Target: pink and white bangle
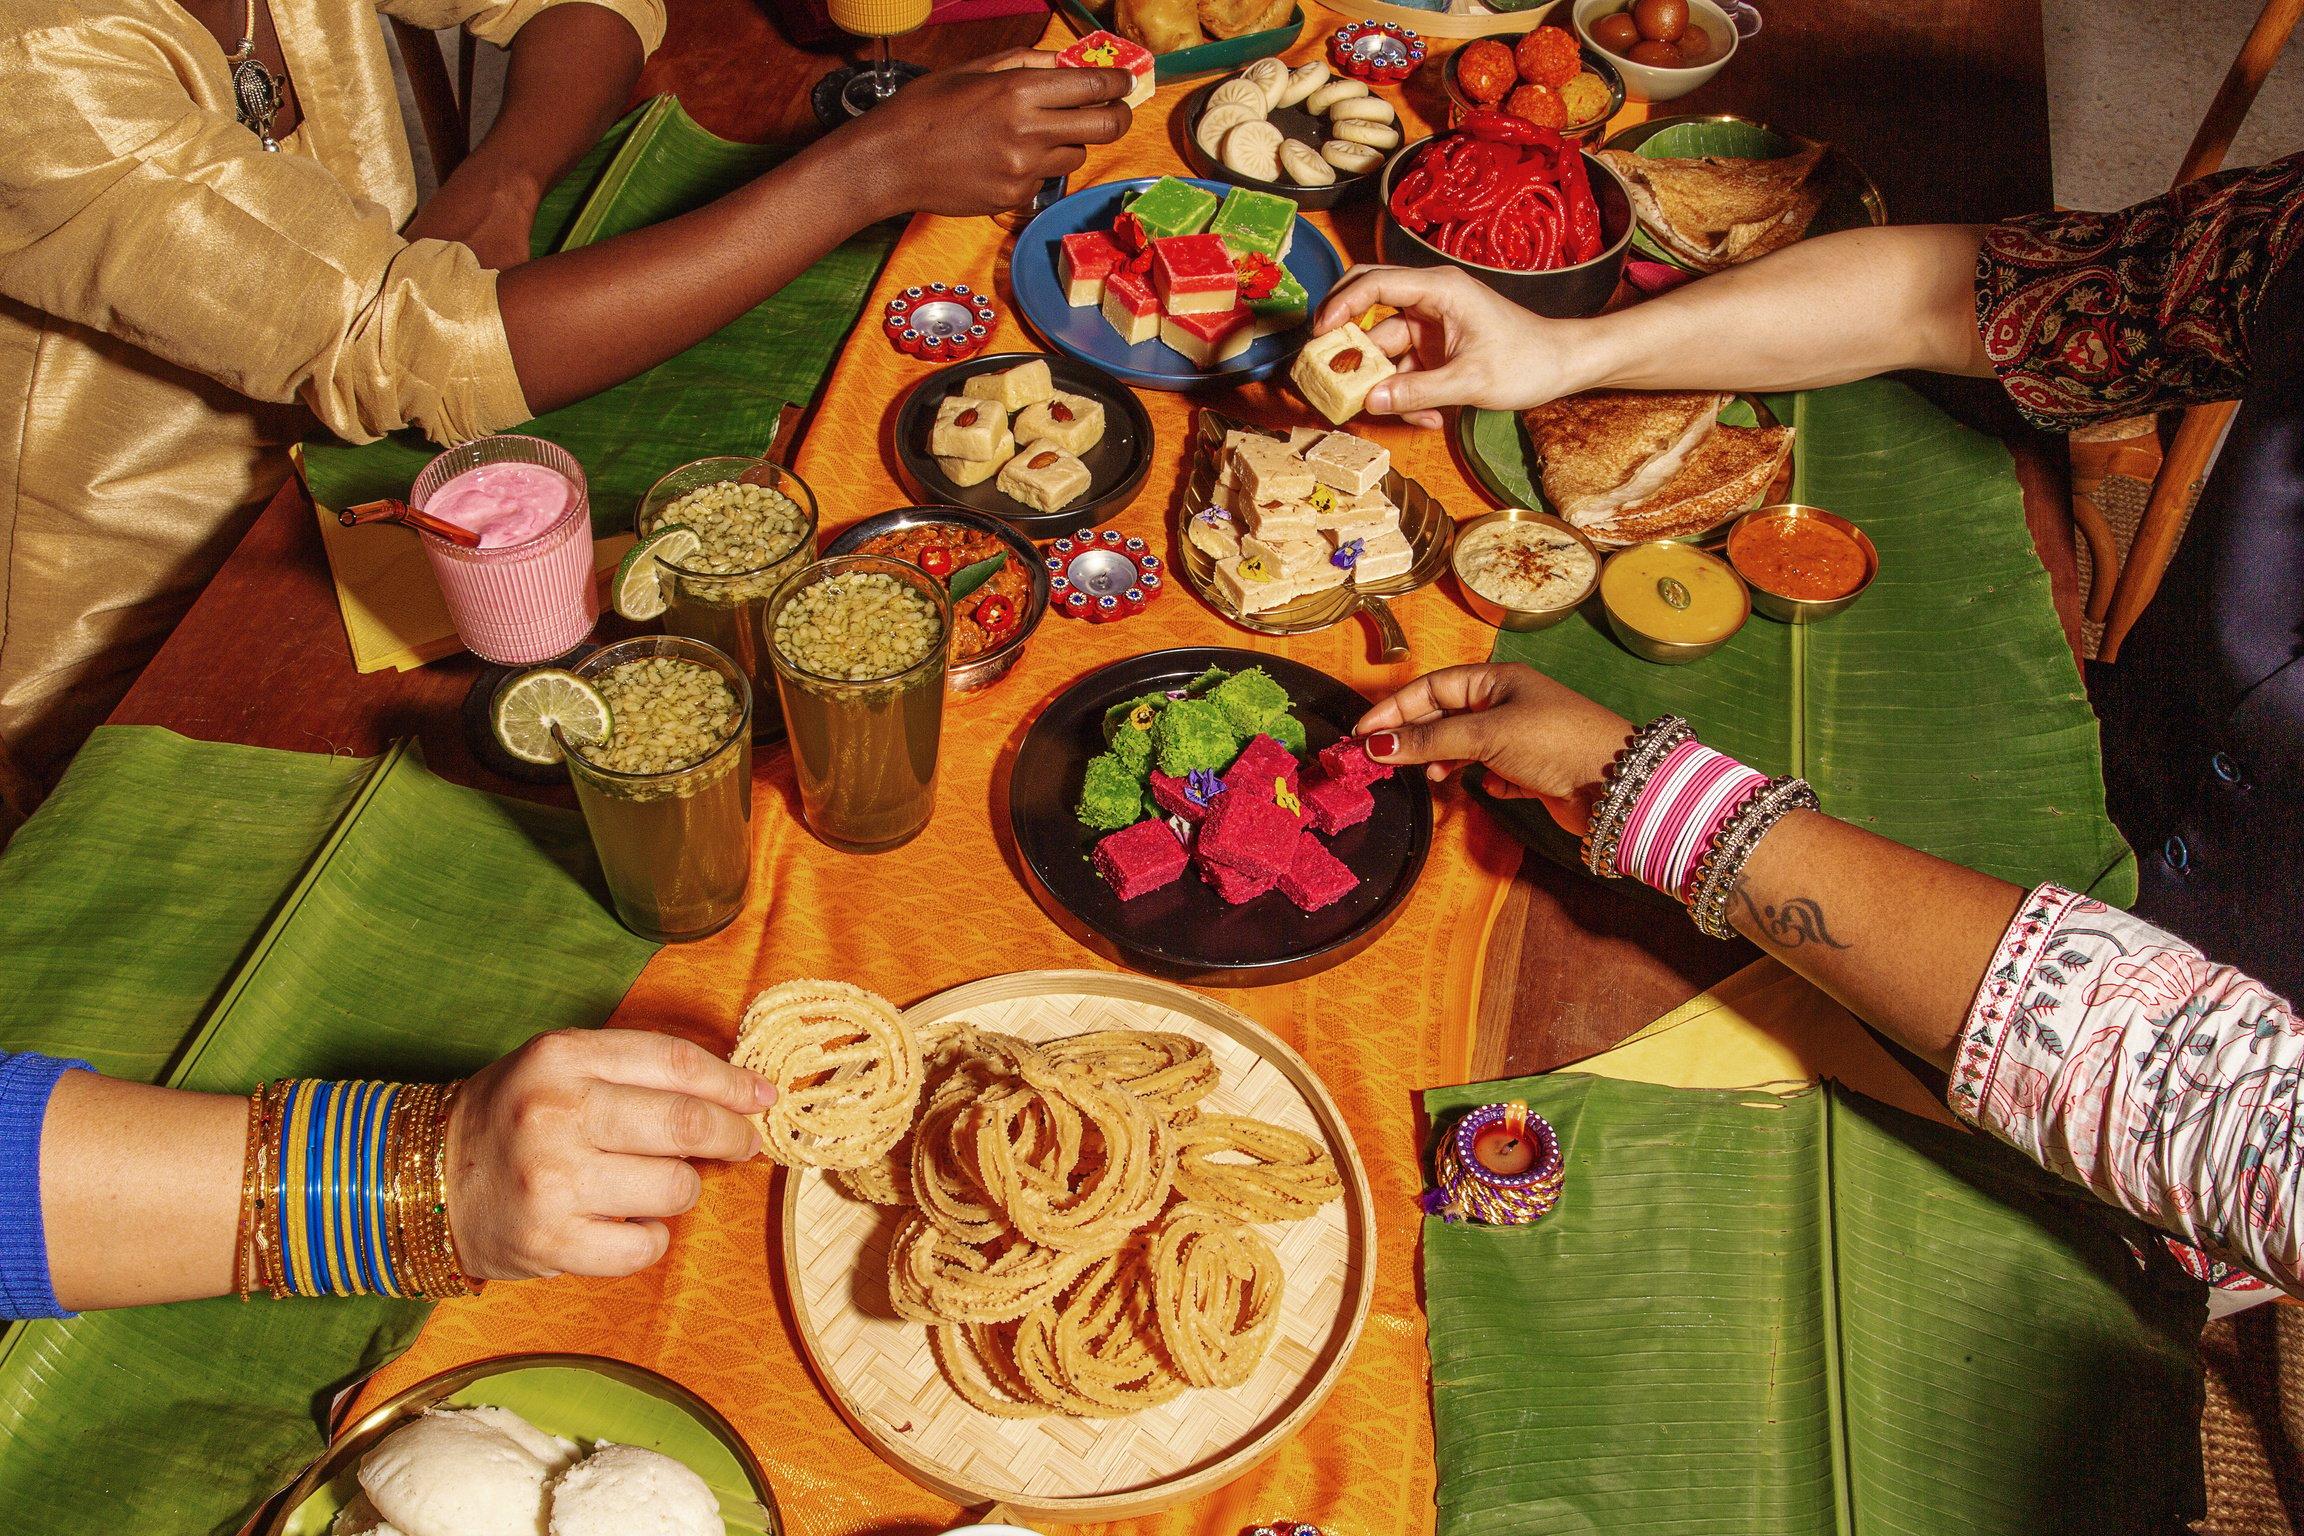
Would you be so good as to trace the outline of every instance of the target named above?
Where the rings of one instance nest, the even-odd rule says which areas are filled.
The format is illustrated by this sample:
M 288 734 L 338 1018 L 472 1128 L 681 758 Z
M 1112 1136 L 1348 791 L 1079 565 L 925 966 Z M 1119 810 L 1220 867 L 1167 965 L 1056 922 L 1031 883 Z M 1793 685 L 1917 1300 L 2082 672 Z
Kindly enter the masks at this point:
M 1716 837 L 1747 798 L 1767 787 L 1768 777 L 1692 739 L 1678 743 L 1650 775 L 1627 813 L 1617 846 L 1616 861 L 1622 873 L 1687 903 L 1695 875 Z

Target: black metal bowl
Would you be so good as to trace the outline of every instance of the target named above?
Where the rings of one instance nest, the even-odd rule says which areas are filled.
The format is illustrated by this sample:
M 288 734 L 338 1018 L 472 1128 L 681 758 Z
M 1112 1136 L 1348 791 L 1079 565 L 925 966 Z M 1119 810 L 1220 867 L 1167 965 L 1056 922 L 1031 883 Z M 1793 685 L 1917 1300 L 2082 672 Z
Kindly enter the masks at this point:
M 868 517 L 848 528 L 823 548 L 820 559 L 859 553 L 864 544 L 885 534 L 936 524 L 955 525 L 999 539 L 1026 572 L 1028 588 L 1026 610 L 1016 633 L 977 657 L 947 664 L 947 693 L 954 698 L 979 692 L 1004 678 L 1016 663 L 1047 610 L 1050 588 L 1042 558 L 1030 540 L 1005 520 L 960 507 L 944 505 L 927 505 L 902 508 Z
M 1373 195 L 1379 180 L 1378 170 L 1352 175 L 1339 170 L 1335 182 L 1326 186 L 1307 187 L 1288 182 L 1268 182 L 1237 173 L 1206 152 L 1197 139 L 1200 124 L 1214 90 L 1226 81 L 1219 79 L 1197 90 L 1174 120 L 1181 124 L 1180 150 L 1196 176 L 1290 199 L 1302 210 L 1327 210 Z M 1266 118 L 1291 139 L 1302 141 L 1317 149 L 1330 138 L 1329 121 L 1296 105 L 1273 109 Z
M 1463 260 L 1439 250 L 1398 222 L 1390 208 L 1393 183 L 1404 167 L 1431 138 L 1405 145 L 1385 166 L 1381 174 L 1378 232 L 1379 261 L 1391 264 L 1426 267 L 1452 266 L 1471 274 L 1515 303 L 1538 314 L 1555 318 L 1581 318 L 1596 314 L 1608 303 L 1618 284 L 1637 224 L 1627 192 L 1619 178 L 1588 151 L 1583 152 L 1586 171 L 1600 213 L 1604 245 L 1600 256 L 1574 266 L 1543 271 L 1516 271 Z

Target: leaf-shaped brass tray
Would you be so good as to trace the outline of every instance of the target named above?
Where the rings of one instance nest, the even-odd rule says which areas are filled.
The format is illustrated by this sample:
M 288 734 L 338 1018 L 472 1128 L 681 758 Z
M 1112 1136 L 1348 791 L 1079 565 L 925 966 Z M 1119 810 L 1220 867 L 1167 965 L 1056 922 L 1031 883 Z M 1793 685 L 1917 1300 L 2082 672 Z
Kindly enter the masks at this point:
M 1455 534 L 1455 519 L 1421 484 L 1392 470 L 1383 483 L 1384 492 L 1401 510 L 1400 528 L 1415 553 L 1415 563 L 1406 575 L 1364 587 L 1352 582 L 1252 615 L 1240 614 L 1215 586 L 1215 561 L 1188 539 L 1190 520 L 1214 505 L 1221 450 L 1227 433 L 1240 430 L 1283 439 L 1286 434 L 1204 408 L 1198 414 L 1185 490 L 1174 513 L 1171 531 L 1175 565 L 1203 601 L 1240 627 L 1271 635 L 1295 635 L 1321 630 L 1365 612 L 1379 633 L 1383 661 L 1401 661 L 1411 653 L 1408 641 L 1387 601 L 1419 589 L 1446 571 Z

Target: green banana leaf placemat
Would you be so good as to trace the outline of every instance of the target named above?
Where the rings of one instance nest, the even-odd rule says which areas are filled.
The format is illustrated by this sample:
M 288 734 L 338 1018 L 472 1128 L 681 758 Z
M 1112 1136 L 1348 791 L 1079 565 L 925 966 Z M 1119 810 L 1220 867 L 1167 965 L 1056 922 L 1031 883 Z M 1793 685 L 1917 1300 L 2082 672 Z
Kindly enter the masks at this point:
M 2096 724 L 2026 528 L 2020 491 L 2004 446 L 1956 422 L 1901 384 L 1875 380 L 1770 399 L 1778 418 L 1798 428 L 1793 496 L 1860 523 L 1879 549 L 1882 571 L 1865 598 L 1827 623 L 1790 627 L 1756 617 L 1719 652 L 1691 665 L 1662 667 L 1637 659 L 1615 642 L 1596 603 L 1547 631 L 1499 634 L 1493 659 L 1527 662 L 1638 722 L 1668 711 L 1688 717 L 1707 742 L 1770 773 L 1799 773 L 1812 781 L 1827 811 L 1917 848 L 2024 885 L 2050 879 L 2122 905 L 2135 897 L 2135 860 L 2105 812 Z M 1567 841 L 1537 803 L 1487 801 L 1524 840 L 1553 853 Z
M 1565 1074 L 1427 1091 L 1422 1102 L 1436 1126 L 1474 1104 L 1522 1098 L 1553 1122 L 1567 1155 L 1568 1182 L 1558 1210 L 1530 1228 L 1424 1222 L 1423 1271 L 1433 1375 L 1440 1536 L 1808 1536 L 2119 1536 L 2177 1532 L 2200 1513 L 2198 1334 L 2204 1299 L 2144 1228 L 1984 1137 L 1965 1135 L 1826 1085 L 1794 1096 L 1687 1090 Z
M 361 761 L 192 742 L 154 727 L 100 729 L 0 863 L 0 1047 L 80 1055 L 129 1075 L 205 1091 L 244 1093 L 259 1078 L 292 1075 L 446 1078 L 466 1074 L 541 1030 L 602 1023 L 654 951 L 609 915 L 580 816 L 454 787 L 428 773 L 410 747 Z M 406 1348 L 426 1312 L 422 1304 L 369 1300 L 241 1303 L 225 1299 L 17 1324 L 0 1341 L 0 1524 L 49 1536 L 230 1532 L 321 1448 L 320 1425 L 335 1391 Z
M 641 496 L 669 468 L 712 454 L 763 452 L 772 444 L 782 408 L 813 399 L 901 230 L 900 220 L 862 230 L 747 315 L 649 372 L 589 399 L 537 418 L 518 430 L 559 443 L 579 460 L 587 477 L 596 536 L 627 532 Z M 696 124 L 671 96 L 660 96 L 612 131 L 596 156 L 574 170 L 538 215 L 538 251 L 582 247 L 701 206 L 782 162 L 790 149 L 724 141 Z M 406 430 L 369 445 L 309 442 L 303 452 L 305 480 L 319 504 L 336 508 L 403 494 L 438 449 L 419 433 Z M 581 191 L 581 209 L 565 212 Z

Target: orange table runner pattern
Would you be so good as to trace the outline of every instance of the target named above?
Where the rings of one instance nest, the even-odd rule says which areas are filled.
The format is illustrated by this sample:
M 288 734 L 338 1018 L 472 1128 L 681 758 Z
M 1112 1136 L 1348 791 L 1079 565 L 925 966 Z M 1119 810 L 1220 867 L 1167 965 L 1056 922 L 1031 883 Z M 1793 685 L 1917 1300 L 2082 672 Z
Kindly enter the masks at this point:
M 754 990 L 797 976 L 838 977 L 877 989 L 903 1006 L 967 980 L 1016 970 L 1106 966 L 1056 928 L 1023 889 L 1006 829 L 1008 772 L 1028 726 L 1058 693 L 1099 667 L 1155 648 L 1228 644 L 1291 657 L 1341 678 L 1373 700 L 1431 667 L 1486 659 L 1494 637 L 1443 582 L 1394 605 L 1415 650 L 1410 663 L 1379 665 L 1366 621 L 1280 641 L 1224 622 L 1179 581 L 1144 616 L 1101 627 L 1049 616 L 1008 680 L 946 714 L 936 813 L 926 833 L 904 848 L 868 858 L 831 851 L 804 830 L 787 753 L 765 752 L 757 769 L 755 873 L 746 912 L 716 938 L 660 952 L 610 1022 L 667 1031 L 725 1053 Z M 1220 993 L 1301 1051 L 1341 1104 L 1374 1185 L 1380 1263 L 1372 1317 L 1336 1392 L 1300 1435 L 1234 1484 L 1165 1514 L 1095 1528 L 1151 1536 L 1228 1536 L 1272 1518 L 1311 1520 L 1333 1536 L 1425 1532 L 1433 1526 L 1433 1466 L 1423 1319 L 1416 1296 L 1417 1091 L 1467 1077 L 1487 925 L 1519 861 L 1518 847 L 1452 787 L 1439 793 L 1433 851 L 1417 889 L 1386 936 L 1349 962 L 1300 983 Z M 707 1168 L 701 1206 L 674 1224 L 671 1254 L 651 1271 L 619 1281 L 557 1280 L 491 1287 L 483 1297 L 440 1305 L 415 1347 L 368 1386 L 364 1404 L 457 1363 L 511 1351 L 565 1349 L 619 1356 L 669 1374 L 725 1411 L 761 1458 L 794 1536 L 923 1536 L 961 1522 L 952 1507 L 886 1464 L 845 1426 L 809 1371 L 784 1308 L 770 1167 Z M 859 517 L 907 504 L 887 460 L 890 426 L 902 396 L 930 370 L 887 345 L 874 323 L 887 298 L 907 286 L 939 281 L 995 286 L 1003 311 L 993 350 L 1036 349 L 1014 311 L 1004 233 L 988 220 L 918 217 L 899 244 L 831 378 L 795 468 L 820 498 L 826 538 Z M 1152 472 L 1137 502 L 1108 526 L 1144 538 L 1171 560 L 1166 521 L 1182 483 L 1194 398 L 1145 391 L 1156 434 Z M 1120 144 L 1095 150 L 1071 186 L 1183 169 L 1168 119 L 1192 87 L 1161 91 Z M 1484 509 L 1439 433 L 1368 421 L 1358 423 L 1461 519 Z M 1277 426 L 1316 420 L 1292 393 L 1260 385 L 1204 397 L 1220 409 Z M 1373 260 L 1372 212 L 1347 210 L 1340 244 L 1349 258 Z M 1315 9 L 1292 59 L 1312 58 L 1338 20 Z M 1426 87 L 1430 69 L 1409 87 L 1411 133 Z

